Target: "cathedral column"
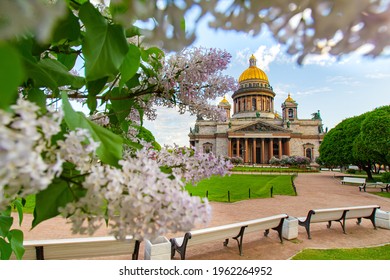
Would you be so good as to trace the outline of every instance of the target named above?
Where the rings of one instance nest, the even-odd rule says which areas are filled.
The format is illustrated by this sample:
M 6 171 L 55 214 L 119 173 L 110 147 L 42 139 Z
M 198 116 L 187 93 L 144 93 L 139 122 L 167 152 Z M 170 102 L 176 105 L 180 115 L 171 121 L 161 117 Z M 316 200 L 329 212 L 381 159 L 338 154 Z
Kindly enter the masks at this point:
M 228 138 L 228 156 L 231 157 L 232 157 L 232 140 Z
M 272 138 L 268 139 L 270 140 L 269 143 L 269 148 L 268 146 L 269 150 L 269 161 L 273 156 L 273 140 Z
M 279 159 L 281 159 L 283 154 L 282 151 L 283 153 L 282 148 L 282 140 L 280 137 L 278 140 L 278 153 Z
M 264 164 L 265 162 L 265 145 L 264 141 L 265 142 L 264 138 L 261 138 L 261 163 Z
M 256 158 L 256 144 L 257 146 L 256 138 L 253 138 L 253 154 L 252 158 L 253 164 L 256 164 L 257 159 Z
M 236 140 L 236 156 L 239 157 L 240 157 L 240 140 L 238 137 Z
M 288 156 L 290 156 L 290 139 L 286 139 L 285 146 L 285 154 Z
M 245 148 L 244 159 L 244 163 L 247 163 L 249 159 L 248 158 L 248 140 L 249 139 L 245 138 Z

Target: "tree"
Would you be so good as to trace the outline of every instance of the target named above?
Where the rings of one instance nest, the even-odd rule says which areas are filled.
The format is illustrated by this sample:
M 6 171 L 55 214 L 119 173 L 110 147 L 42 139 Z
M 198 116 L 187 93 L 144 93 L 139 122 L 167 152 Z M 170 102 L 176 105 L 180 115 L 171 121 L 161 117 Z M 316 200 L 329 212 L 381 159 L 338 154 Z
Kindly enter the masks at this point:
M 361 132 L 359 137 L 356 141 L 356 145 L 360 145 L 362 147 L 359 149 L 355 149 L 355 154 L 361 154 L 368 158 L 371 158 L 372 161 L 380 165 L 390 165 L 390 106 L 383 106 L 369 113 L 366 117 L 361 126 Z
M 369 180 L 373 180 L 371 172 L 373 163 L 389 165 L 388 157 L 390 140 L 389 139 L 390 120 L 389 110 L 390 106 L 385 106 L 366 113 L 344 120 L 326 134 L 319 148 L 320 156 L 319 161 L 323 164 L 330 167 L 340 166 L 353 164 L 358 166 L 366 172 Z

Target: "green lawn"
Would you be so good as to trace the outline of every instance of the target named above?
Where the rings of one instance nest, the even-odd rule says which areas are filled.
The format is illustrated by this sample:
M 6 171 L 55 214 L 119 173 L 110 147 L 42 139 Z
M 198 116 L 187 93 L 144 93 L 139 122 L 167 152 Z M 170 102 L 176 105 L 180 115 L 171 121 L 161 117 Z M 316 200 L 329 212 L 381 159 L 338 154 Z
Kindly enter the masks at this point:
M 385 245 L 377 247 L 362 248 L 344 249 L 305 249 L 296 255 L 291 259 L 296 260 L 390 260 L 390 244 Z
M 230 202 L 248 199 L 250 194 L 250 198 L 266 198 L 271 196 L 271 187 L 273 187 L 273 195 L 295 195 L 295 193 L 291 183 L 291 176 L 287 175 L 250 175 L 233 174 L 233 175 L 224 177 L 216 176 L 201 181 L 195 186 L 188 184 L 185 189 L 191 194 L 195 196 L 206 197 L 206 193 L 208 194 L 208 198 L 210 201 L 229 202 L 229 196 L 228 192 L 230 192 Z
M 390 192 L 374 192 L 376 193 L 372 193 L 374 194 L 382 197 L 389 198 L 390 198 Z

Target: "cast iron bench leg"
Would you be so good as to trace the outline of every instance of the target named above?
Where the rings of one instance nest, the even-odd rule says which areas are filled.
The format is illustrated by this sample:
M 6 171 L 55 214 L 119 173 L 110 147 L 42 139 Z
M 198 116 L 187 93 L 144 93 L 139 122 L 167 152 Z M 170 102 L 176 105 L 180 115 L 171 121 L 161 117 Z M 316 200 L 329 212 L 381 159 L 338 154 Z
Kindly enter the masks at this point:
M 243 254 L 242 250 L 243 251 L 242 247 L 243 243 L 243 239 L 245 228 L 248 226 L 243 226 L 243 228 L 242 226 L 238 235 L 232 238 L 235 239 L 237 241 L 240 255 L 241 257 Z

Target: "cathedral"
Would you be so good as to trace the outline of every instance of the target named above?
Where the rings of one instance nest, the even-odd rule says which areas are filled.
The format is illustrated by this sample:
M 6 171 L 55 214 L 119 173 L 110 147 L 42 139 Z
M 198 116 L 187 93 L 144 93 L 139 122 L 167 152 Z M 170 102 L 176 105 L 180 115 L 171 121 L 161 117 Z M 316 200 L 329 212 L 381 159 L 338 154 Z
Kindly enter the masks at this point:
M 230 157 L 241 157 L 245 164 L 268 164 L 272 157 L 280 158 L 284 155 L 289 156 L 299 156 L 308 157 L 313 163 L 319 155 L 319 147 L 324 135 L 322 120 L 319 112 L 314 114 L 312 119 L 298 119 L 298 104 L 289 94 L 287 99 L 281 105 L 282 112 L 280 116 L 274 109 L 274 100 L 275 94 L 265 72 L 256 66 L 256 58 L 252 55 L 249 60 L 249 67 L 238 77 L 239 89 L 232 94 L 233 104 L 229 104 L 225 97 L 218 106 L 226 110 L 227 118 L 226 122 L 218 122 L 197 118 L 195 128 L 191 128 L 189 136 L 190 144 L 206 153 L 211 151 L 215 154 Z

